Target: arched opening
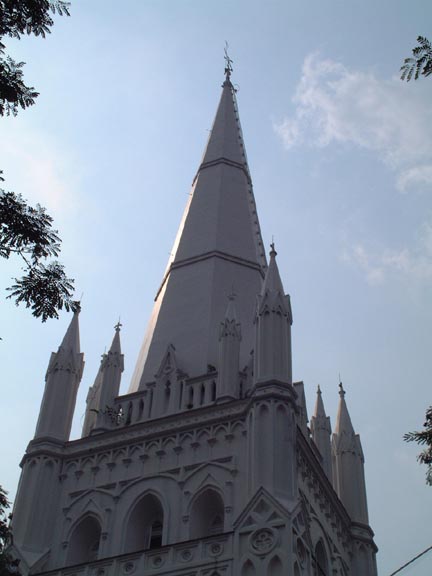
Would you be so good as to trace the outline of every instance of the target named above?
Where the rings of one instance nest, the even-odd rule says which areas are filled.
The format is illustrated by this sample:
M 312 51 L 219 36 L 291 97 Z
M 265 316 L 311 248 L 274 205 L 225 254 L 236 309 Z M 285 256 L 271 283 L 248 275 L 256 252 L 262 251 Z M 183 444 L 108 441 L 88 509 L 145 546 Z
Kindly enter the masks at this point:
M 138 416 L 137 420 L 140 421 L 143 415 L 144 409 L 144 403 L 143 399 L 140 399 L 139 406 Z
M 242 569 L 241 576 L 255 576 L 256 573 L 254 565 L 250 560 L 247 560 L 243 566 Z
M 267 572 L 268 576 L 283 576 L 283 570 L 282 563 L 278 556 L 274 556 L 268 566 Z
M 200 405 L 203 405 L 205 401 L 205 387 L 204 383 L 201 383 L 200 388 Z
M 188 400 L 187 407 L 188 409 L 192 409 L 193 408 L 194 396 L 194 390 L 192 386 L 189 386 L 188 393 Z
M 224 504 L 220 495 L 214 490 L 209 488 L 199 495 L 193 503 L 190 516 L 190 532 L 191 538 L 200 538 L 222 533 L 224 529 Z
M 125 425 L 130 425 L 132 421 L 133 410 L 133 406 L 132 402 L 129 402 L 127 414 Z
M 301 576 L 301 574 L 299 566 L 297 562 L 295 562 L 294 567 L 294 576 Z
M 212 381 L 211 386 L 211 401 L 214 402 L 216 401 L 216 382 L 214 381 Z
M 151 494 L 147 494 L 136 504 L 129 517 L 126 531 L 126 535 L 124 547 L 124 552 L 132 552 L 140 550 L 160 547 L 162 545 L 163 525 L 163 510 L 160 502 L 157 497 Z
M 97 559 L 99 548 L 101 532 L 101 527 L 97 519 L 92 516 L 87 516 L 80 521 L 73 531 L 69 541 L 67 560 L 68 565 L 93 561 Z
M 316 576 L 329 576 L 329 573 L 327 556 L 323 542 L 320 540 L 317 544 L 315 550 L 315 572 Z
M 306 562 L 307 555 L 305 546 L 304 546 L 303 542 L 299 537 L 297 540 L 297 557 L 299 561 L 301 566 L 304 566 Z
M 163 410 L 165 414 L 168 411 L 169 407 L 171 391 L 171 384 L 169 380 L 165 383 L 164 399 L 164 403 Z

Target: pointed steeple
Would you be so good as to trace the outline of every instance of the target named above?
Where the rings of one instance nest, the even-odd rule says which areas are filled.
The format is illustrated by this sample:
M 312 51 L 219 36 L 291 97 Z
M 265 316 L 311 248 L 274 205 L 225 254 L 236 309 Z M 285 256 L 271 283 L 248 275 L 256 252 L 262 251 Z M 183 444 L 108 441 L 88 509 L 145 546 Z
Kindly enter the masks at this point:
M 319 385 L 318 384 L 317 391 L 317 395 L 313 418 L 314 417 L 318 419 L 325 418 L 326 418 L 326 415 L 322 398 L 322 393 Z
M 263 298 L 267 294 L 277 296 L 284 296 L 284 290 L 276 260 L 277 252 L 276 252 L 274 243 L 272 241 L 271 248 L 269 255 L 270 255 L 270 260 L 268 268 L 262 287 L 261 294 Z
M 97 413 L 99 408 L 100 400 L 101 387 L 103 379 L 103 369 L 106 359 L 106 354 L 104 353 L 101 358 L 101 362 L 93 385 L 89 388 L 86 400 L 86 409 L 84 422 L 82 430 L 82 437 L 88 436 L 96 425 Z
M 355 433 L 345 400 L 345 392 L 341 382 L 338 389 L 340 398 L 335 428 L 332 441 L 333 485 L 338 495 L 351 517 L 352 521 L 368 525 L 368 515 L 364 471 L 364 458 L 359 435 Z
M 101 375 L 100 394 L 95 431 L 100 431 L 110 428 L 112 424 L 112 410 L 115 398 L 118 397 L 121 378 L 121 375 L 124 369 L 124 358 L 121 352 L 120 337 L 120 331 L 121 325 L 119 321 L 115 327 L 115 332 L 111 346 L 107 354 L 103 357 L 101 365 Z
M 236 107 L 235 94 L 234 88 L 228 77 L 222 85 L 222 94 L 208 142 L 202 161 L 200 169 L 213 162 L 225 161 L 237 163 L 243 170 L 246 165 L 245 151 Z
M 310 424 L 312 437 L 322 457 L 322 464 L 328 478 L 332 481 L 332 468 L 331 445 L 331 429 L 330 418 L 326 415 L 320 387 L 318 384 L 317 395 L 314 413 Z
M 292 314 L 289 295 L 285 295 L 276 260 L 276 251 L 272 242 L 270 254 L 270 261 L 258 300 L 256 316 L 256 342 L 254 359 L 255 363 L 254 375 L 256 383 L 265 381 L 278 380 L 292 385 L 291 335 Z
M 237 316 L 234 302 L 235 298 L 235 294 L 231 293 L 229 297 L 228 304 L 224 320 L 221 322 L 219 338 L 219 360 L 218 367 L 219 371 L 217 389 L 217 398 L 219 401 L 232 399 L 238 397 L 239 369 L 239 356 L 241 337 L 241 329 L 240 325 L 237 321 Z
M 79 323 L 79 310 L 74 313 L 71 321 L 66 332 L 62 342 L 60 346 L 60 349 L 73 351 L 71 352 L 76 353 L 80 353 L 80 346 Z
M 256 296 L 259 292 L 266 263 L 251 181 L 238 114 L 234 88 L 230 80 L 231 70 L 226 75 L 218 108 L 203 158 L 193 182 L 192 191 L 181 222 L 164 278 L 157 294 L 153 312 L 131 383 L 130 392 L 142 389 L 153 380 L 169 343 L 174 344 L 179 363 L 191 377 L 206 373 L 208 365 L 218 366 L 218 336 L 220 320 L 224 315 L 226 305 L 225 296 L 234 282 L 238 295 L 237 314 L 242 326 L 243 338 L 240 353 L 240 366 L 246 366 L 253 343 L 253 328 L 251 316 Z
M 80 351 L 79 326 L 79 309 L 74 314 L 57 353 L 52 353 L 46 374 L 46 383 L 37 425 L 35 437 L 52 437 L 64 441 L 69 439 L 78 388 L 81 379 L 84 366 L 83 355 Z
M 337 415 L 335 428 L 334 433 L 338 435 L 340 438 L 351 439 L 355 434 L 354 430 L 348 410 L 345 399 L 345 391 L 342 382 L 340 382 L 339 387 L 339 397 L 340 397 Z

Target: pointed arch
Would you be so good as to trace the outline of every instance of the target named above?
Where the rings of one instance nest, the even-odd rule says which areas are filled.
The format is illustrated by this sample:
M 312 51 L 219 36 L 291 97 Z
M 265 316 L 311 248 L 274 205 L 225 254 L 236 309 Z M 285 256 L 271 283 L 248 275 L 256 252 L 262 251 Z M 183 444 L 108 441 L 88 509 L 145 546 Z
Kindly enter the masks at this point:
M 243 565 L 241 573 L 241 576 L 255 576 L 256 572 L 255 567 L 251 560 L 247 560 Z
M 142 397 L 139 401 L 138 408 L 138 412 L 137 421 L 139 421 L 142 419 L 144 411 L 145 404 L 143 399 Z
M 283 576 L 283 566 L 281 561 L 279 557 L 278 556 L 274 556 L 271 560 L 269 564 L 268 563 L 267 574 L 269 576 Z
M 194 389 L 192 385 L 189 385 L 188 392 L 188 402 L 186 407 L 189 409 L 192 409 L 194 405 Z
M 163 413 L 165 414 L 169 409 L 171 393 L 171 383 L 169 379 L 165 382 L 164 390 L 163 407 Z
M 136 502 L 132 509 L 127 521 L 124 544 L 124 552 L 134 552 L 139 550 L 162 547 L 163 535 L 164 517 L 163 508 L 159 499 L 153 493 L 147 493 Z
M 329 576 L 329 568 L 327 555 L 325 547 L 322 539 L 320 539 L 316 545 L 315 550 L 315 572 L 316 576 Z
M 98 555 L 101 533 L 101 526 L 99 521 L 95 516 L 88 514 L 78 521 L 70 536 L 66 564 L 69 565 L 78 564 L 92 561 L 97 559 Z
M 220 494 L 212 488 L 206 488 L 196 497 L 192 503 L 190 517 L 190 535 L 191 539 L 204 537 L 224 532 L 224 503 Z

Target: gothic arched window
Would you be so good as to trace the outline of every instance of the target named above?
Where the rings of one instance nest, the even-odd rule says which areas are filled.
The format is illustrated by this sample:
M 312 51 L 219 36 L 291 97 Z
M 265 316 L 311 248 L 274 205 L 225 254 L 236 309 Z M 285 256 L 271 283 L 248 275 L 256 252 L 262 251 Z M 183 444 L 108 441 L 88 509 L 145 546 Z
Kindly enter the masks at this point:
M 168 411 L 169 407 L 171 392 L 171 383 L 168 379 L 165 384 L 164 399 L 164 405 L 163 410 L 165 414 Z
M 283 574 L 283 568 L 282 563 L 279 557 L 275 555 L 272 559 L 268 566 L 267 573 L 270 576 L 282 576 Z
M 315 570 L 316 576 L 329 576 L 329 572 L 327 556 L 323 542 L 320 540 L 317 544 L 315 550 L 315 566 L 316 564 Z
M 218 492 L 210 488 L 200 494 L 193 503 L 190 516 L 190 530 L 191 538 L 200 538 L 220 533 L 224 531 L 224 504 L 222 499 Z
M 152 494 L 148 494 L 141 498 L 134 507 L 129 517 L 126 530 L 126 537 L 124 547 L 124 552 L 132 552 L 152 548 L 157 548 L 162 545 L 163 527 L 164 520 L 163 509 L 158 498 Z
M 92 561 L 97 559 L 98 555 L 101 532 L 101 527 L 97 519 L 92 516 L 87 516 L 81 520 L 74 529 L 70 538 L 66 563 L 69 565 L 74 564 L 78 564 Z
M 256 572 L 254 565 L 250 560 L 248 560 L 243 564 L 241 575 L 244 576 L 255 576 Z

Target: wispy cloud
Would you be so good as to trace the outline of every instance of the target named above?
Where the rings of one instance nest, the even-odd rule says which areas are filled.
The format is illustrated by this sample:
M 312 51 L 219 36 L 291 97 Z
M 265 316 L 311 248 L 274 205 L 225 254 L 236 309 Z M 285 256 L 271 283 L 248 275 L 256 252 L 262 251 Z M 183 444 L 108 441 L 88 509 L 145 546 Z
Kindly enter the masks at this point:
M 383 79 L 370 72 L 351 70 L 339 62 L 323 58 L 317 53 L 308 56 L 304 61 L 301 78 L 297 86 L 293 101 L 296 107 L 293 115 L 285 118 L 274 126 L 287 148 L 302 145 L 325 147 L 331 144 L 351 144 L 375 153 L 395 174 L 398 190 L 405 191 L 412 187 L 432 184 L 432 110 L 429 99 L 421 89 L 413 90 L 411 85 L 402 82 L 397 78 Z
M 76 192 L 73 187 L 76 182 L 75 173 L 72 168 L 72 164 L 65 152 L 60 151 L 48 138 L 33 131 L 25 123 L 21 124 L 18 119 L 3 119 L 3 130 L 0 142 L 0 153 L 1 163 L 0 167 L 4 172 L 5 182 L 1 184 L 3 188 L 19 193 L 32 204 L 39 203 L 58 216 L 75 210 L 77 205 Z
M 367 247 L 360 242 L 345 249 L 342 257 L 345 262 L 359 269 L 365 275 L 367 282 L 371 285 L 378 285 L 384 283 L 389 276 L 397 275 L 413 281 L 432 281 L 432 221 L 425 221 L 421 227 L 414 248 L 403 248 L 399 250 L 380 249 Z

